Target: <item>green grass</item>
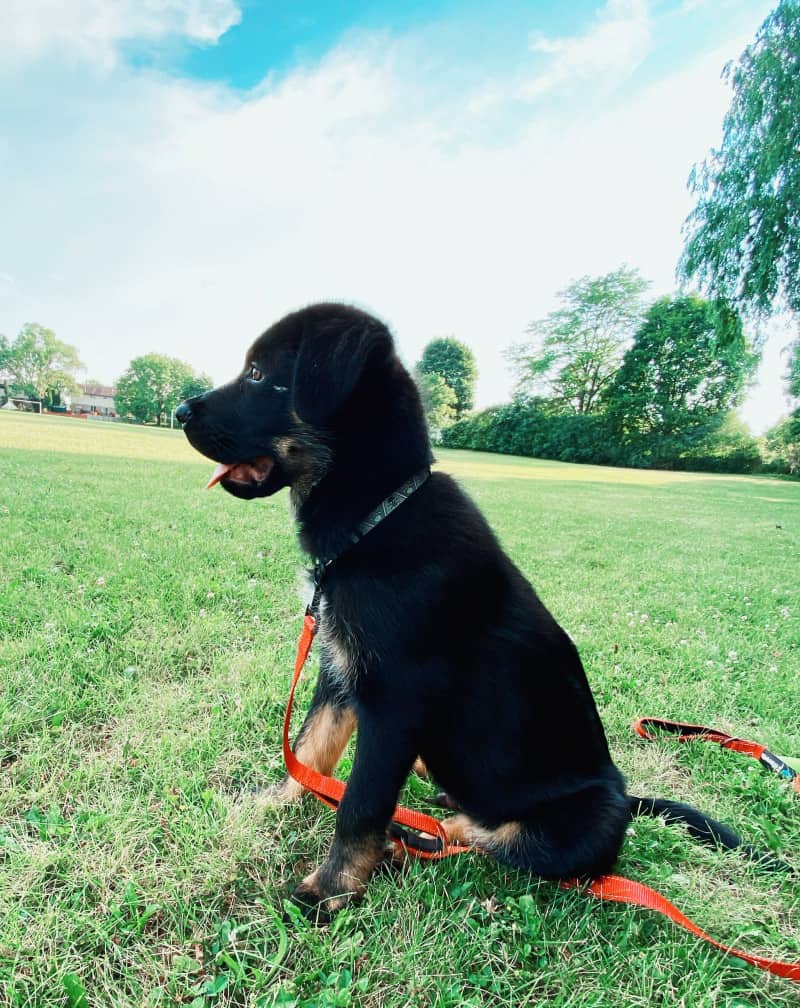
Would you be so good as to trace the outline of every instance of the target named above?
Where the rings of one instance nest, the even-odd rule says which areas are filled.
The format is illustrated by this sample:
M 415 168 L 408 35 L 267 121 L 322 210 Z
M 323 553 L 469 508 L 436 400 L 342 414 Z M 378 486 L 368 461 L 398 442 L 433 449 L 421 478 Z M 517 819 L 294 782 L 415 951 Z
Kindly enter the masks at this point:
M 265 813 L 239 797 L 242 789 L 280 776 L 279 728 L 302 612 L 296 589 L 299 555 L 285 497 L 248 504 L 202 489 L 211 468 L 176 433 L 44 417 L 0 416 L 0 1006 L 292 1006 L 631 1006 L 797 1007 L 799 989 L 713 950 L 649 912 L 601 904 L 474 856 L 411 866 L 402 877 L 377 877 L 360 907 L 344 911 L 327 930 L 282 922 L 283 900 L 293 881 L 323 856 L 333 831 L 333 815 L 313 802 Z M 800 484 L 760 479 L 625 471 L 442 451 L 440 466 L 460 478 L 485 511 L 509 552 L 580 647 L 614 751 L 635 792 L 681 797 L 736 825 L 750 842 L 767 846 L 800 865 L 800 797 L 754 762 L 710 745 L 645 744 L 630 733 L 630 720 L 643 713 L 706 722 L 766 742 L 774 752 L 800 757 L 800 586 Z M 681 829 L 639 819 L 625 845 L 618 870 L 661 890 L 718 939 L 783 959 L 800 960 L 800 885 L 765 874 L 739 857 L 699 848 Z M 411 797 L 424 796 L 429 785 L 414 780 Z

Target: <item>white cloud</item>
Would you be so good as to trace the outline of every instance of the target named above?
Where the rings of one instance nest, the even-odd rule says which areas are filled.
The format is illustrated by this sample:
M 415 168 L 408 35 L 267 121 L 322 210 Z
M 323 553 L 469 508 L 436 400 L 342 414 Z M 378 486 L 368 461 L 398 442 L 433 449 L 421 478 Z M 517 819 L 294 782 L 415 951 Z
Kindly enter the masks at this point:
M 538 67 L 534 73 L 528 60 L 522 67 L 510 71 L 502 78 L 488 81 L 472 95 L 464 96 L 473 114 L 496 114 L 499 107 L 508 102 L 534 103 L 545 98 L 567 94 L 579 94 L 591 81 L 591 98 L 607 94 L 629 77 L 643 61 L 650 50 L 652 29 L 648 0 L 607 0 L 606 5 L 597 11 L 592 22 L 583 34 L 565 37 L 550 37 L 540 32 L 531 33 L 528 46 Z
M 648 3 L 644 0 L 608 0 L 605 7 L 600 10 L 588 31 L 578 36 L 553 38 L 537 33 L 530 38 L 531 51 L 548 55 L 551 59 L 546 70 L 529 81 L 524 88 L 524 94 L 529 100 L 563 85 L 575 89 L 588 78 L 592 78 L 595 84 L 612 84 L 624 79 L 644 60 L 651 47 L 651 22 Z
M 229 28 L 240 20 L 240 11 L 235 0 L 4 0 L 0 29 L 0 51 L 7 60 L 22 61 L 37 57 L 46 51 L 55 49 L 107 64 L 114 63 L 116 46 L 126 40 L 155 41 L 171 35 L 182 36 L 197 42 L 214 43 Z
M 47 126 L 22 115 L 13 146 L 6 151 L 4 227 L 0 233 L 0 271 L 14 276 L 14 285 L 0 290 L 0 329 L 12 335 L 24 321 L 38 320 L 78 347 L 90 373 L 104 380 L 116 379 L 132 357 L 153 350 L 180 356 L 220 380 L 231 377 L 250 339 L 287 310 L 318 299 L 352 300 L 372 309 L 392 324 L 409 364 L 433 336 L 453 333 L 474 347 L 480 368 L 479 403 L 505 399 L 511 382 L 501 350 L 521 337 L 528 322 L 551 309 L 555 293 L 577 275 L 602 273 L 627 261 L 653 281 L 653 295 L 673 290 L 681 224 L 691 204 L 684 184 L 690 167 L 716 141 L 728 98 L 718 72 L 728 55 L 741 49 L 740 39 L 589 122 L 531 116 L 501 137 L 484 135 L 467 94 L 460 103 L 431 89 L 420 102 L 422 84 L 404 49 L 382 37 L 353 41 L 306 68 L 247 93 L 115 69 L 98 89 L 90 78 L 79 86 L 69 72 L 43 82 L 28 74 L 26 95 L 45 113 L 52 94 L 69 95 Z

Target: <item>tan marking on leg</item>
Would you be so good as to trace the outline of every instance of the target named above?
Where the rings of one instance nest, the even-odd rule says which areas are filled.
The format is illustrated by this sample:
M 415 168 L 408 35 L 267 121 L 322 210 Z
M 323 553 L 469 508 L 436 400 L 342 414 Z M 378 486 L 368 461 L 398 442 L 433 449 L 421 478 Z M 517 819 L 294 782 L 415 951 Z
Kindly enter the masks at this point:
M 303 879 L 295 892 L 295 899 L 310 906 L 317 906 L 323 914 L 332 914 L 353 900 L 360 899 L 375 868 L 383 857 L 384 843 L 373 838 L 361 841 L 352 841 L 346 844 L 335 843 L 327 861 Z
M 328 776 L 333 773 L 356 726 L 356 716 L 350 708 L 339 708 L 323 704 L 304 725 L 294 751 L 300 761 L 318 772 Z M 258 792 L 255 798 L 256 807 L 267 808 L 298 801 L 304 793 L 304 788 L 287 774 L 281 781 Z
M 326 704 L 320 707 L 305 726 L 295 748 L 295 754 L 300 761 L 320 773 L 330 775 L 337 765 L 356 726 L 356 717 L 352 709 L 335 707 Z
M 459 814 L 443 820 L 442 824 L 445 830 L 449 842 L 482 847 L 490 850 L 500 848 L 509 848 L 516 843 L 520 835 L 521 827 L 518 822 L 512 821 L 504 824 L 493 830 L 489 830 L 481 826 L 464 814 Z
M 281 781 L 264 788 L 259 789 L 254 796 L 254 803 L 257 809 L 266 809 L 292 803 L 300 799 L 304 790 L 301 785 L 287 774 Z

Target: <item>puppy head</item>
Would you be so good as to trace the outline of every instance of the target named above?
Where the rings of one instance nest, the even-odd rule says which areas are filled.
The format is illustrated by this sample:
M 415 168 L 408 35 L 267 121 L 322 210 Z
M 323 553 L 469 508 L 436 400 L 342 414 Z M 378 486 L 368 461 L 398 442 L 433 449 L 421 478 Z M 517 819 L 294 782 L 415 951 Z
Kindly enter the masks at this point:
M 220 482 L 226 491 L 246 499 L 270 495 L 288 485 L 301 500 L 331 467 L 337 427 L 359 386 L 394 358 L 392 338 L 384 325 L 369 315 L 346 305 L 318 304 L 289 315 L 262 334 L 248 350 L 241 373 L 230 382 L 184 402 L 175 413 L 193 447 L 218 464 L 209 485 Z

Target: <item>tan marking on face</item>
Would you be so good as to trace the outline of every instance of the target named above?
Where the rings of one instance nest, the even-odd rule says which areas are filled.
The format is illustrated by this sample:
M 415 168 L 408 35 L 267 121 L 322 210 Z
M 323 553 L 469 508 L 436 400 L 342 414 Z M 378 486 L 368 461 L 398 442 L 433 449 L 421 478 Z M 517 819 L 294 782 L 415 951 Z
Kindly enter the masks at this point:
M 313 488 L 325 475 L 329 470 L 332 462 L 331 450 L 314 428 L 302 423 L 298 418 L 292 418 L 295 428 L 294 432 L 276 438 L 274 443 L 275 451 L 290 482 L 292 500 L 296 508 L 303 503 Z
M 413 765 L 413 771 L 418 777 L 427 778 L 430 776 L 426 765 L 422 757 L 417 757 Z
M 329 775 L 334 771 L 356 726 L 356 717 L 352 709 L 323 705 L 313 715 L 310 721 L 305 725 L 295 749 L 295 754 L 299 760 L 322 774 Z

